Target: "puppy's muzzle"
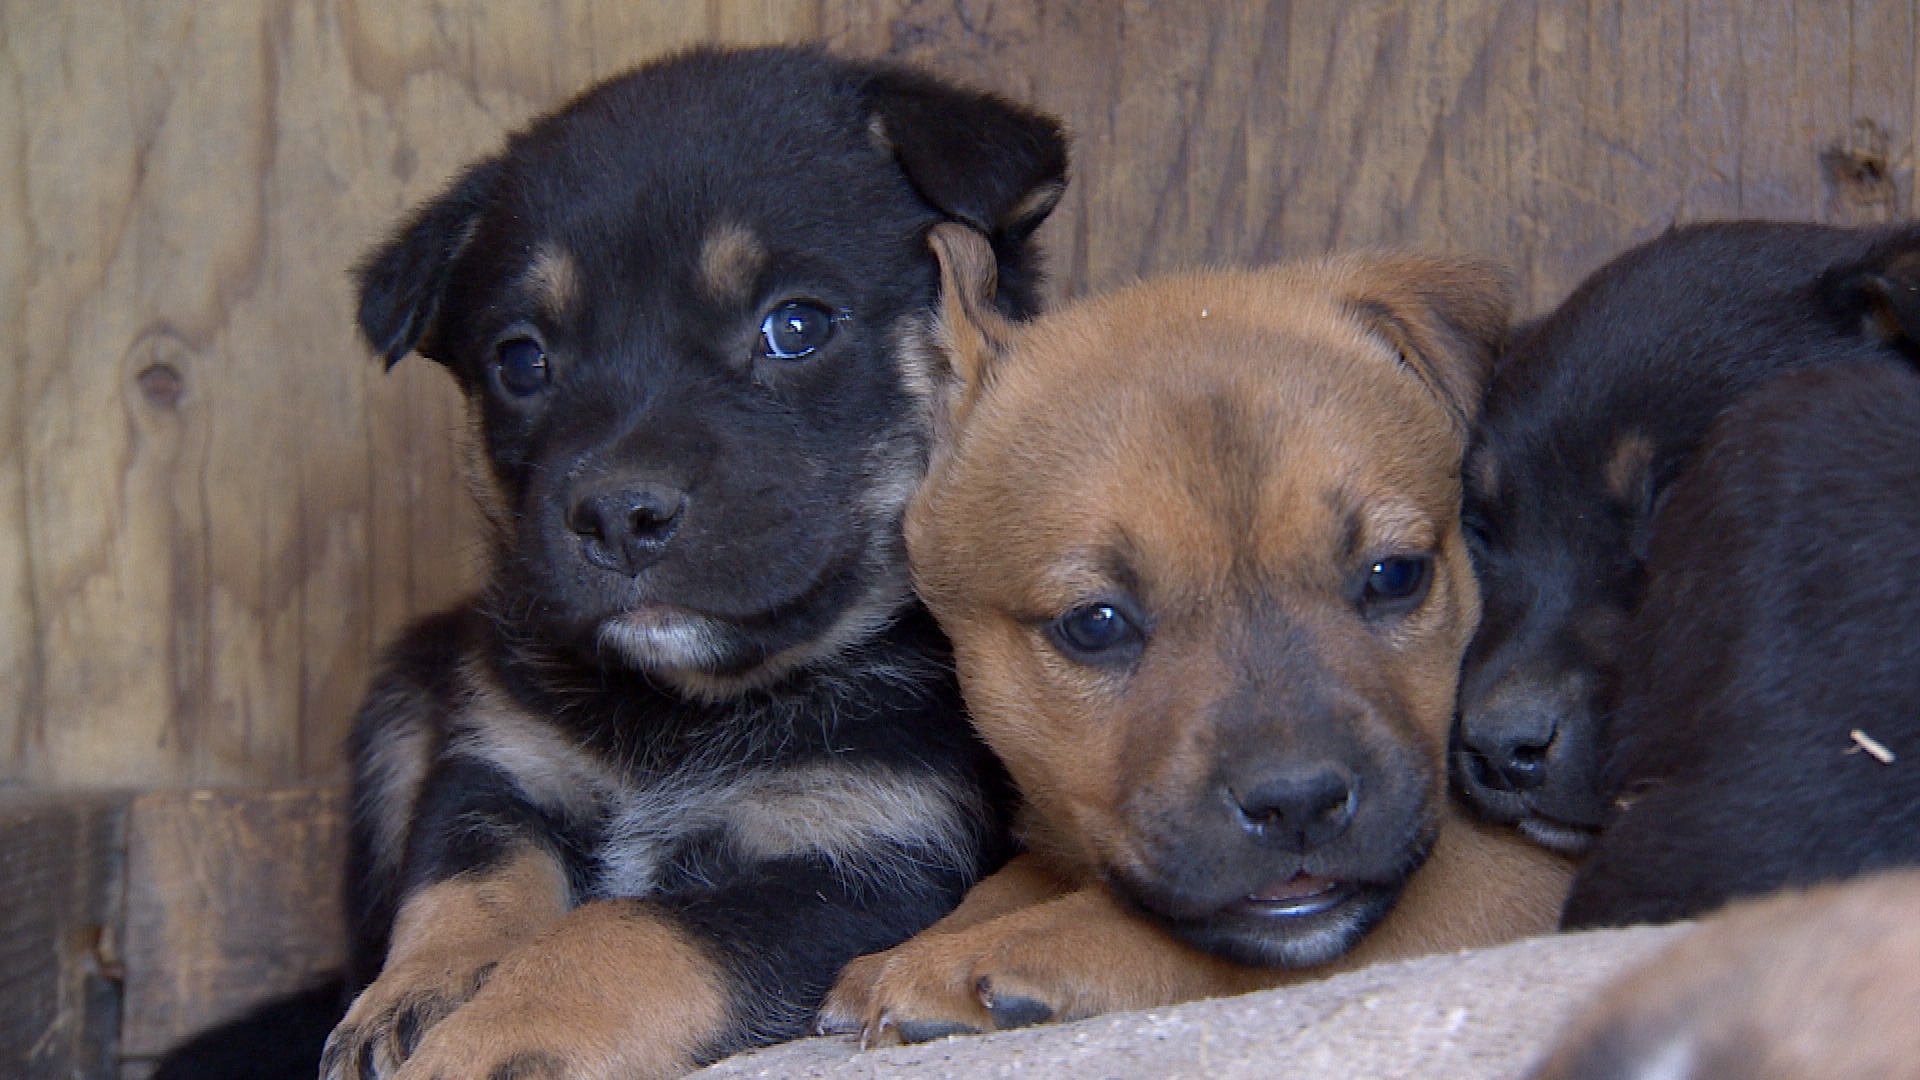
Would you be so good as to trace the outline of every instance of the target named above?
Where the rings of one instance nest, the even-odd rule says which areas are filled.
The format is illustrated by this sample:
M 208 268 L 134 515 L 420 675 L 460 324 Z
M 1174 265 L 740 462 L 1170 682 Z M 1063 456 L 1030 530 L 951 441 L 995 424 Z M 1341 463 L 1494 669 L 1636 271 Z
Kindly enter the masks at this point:
M 671 485 L 655 482 L 601 485 L 576 493 L 567 515 L 568 527 L 581 538 L 583 558 L 594 565 L 629 578 L 638 575 L 661 559 L 685 516 L 688 500 L 686 493 Z
M 1513 824 L 1542 846 L 1576 855 L 1591 845 L 1595 829 L 1604 821 L 1606 806 L 1600 795 L 1595 727 L 1600 723 L 1587 701 L 1574 691 L 1543 692 L 1531 686 L 1502 692 L 1467 706 L 1455 726 L 1449 764 L 1458 791 L 1483 818 L 1501 824 Z

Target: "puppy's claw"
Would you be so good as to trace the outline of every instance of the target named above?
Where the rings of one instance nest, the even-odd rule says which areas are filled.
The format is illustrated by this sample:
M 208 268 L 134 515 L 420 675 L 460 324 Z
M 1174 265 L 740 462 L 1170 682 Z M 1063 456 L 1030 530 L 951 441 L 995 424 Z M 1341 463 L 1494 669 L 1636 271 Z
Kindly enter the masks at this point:
M 981 977 L 977 985 L 981 1001 L 988 1012 L 997 1030 L 1012 1030 L 1051 1021 L 1055 1015 L 1055 1009 L 1038 999 L 1009 992 L 994 992 L 990 977 Z
M 970 1025 L 947 1021 L 917 1021 L 908 1020 L 893 1022 L 893 1027 L 904 1043 L 921 1043 L 951 1036 L 981 1034 L 980 1030 Z
M 843 1014 L 837 1010 L 829 1011 L 823 1009 L 816 1017 L 812 1032 L 817 1036 L 846 1036 L 862 1034 L 865 1025 L 855 1018 Z

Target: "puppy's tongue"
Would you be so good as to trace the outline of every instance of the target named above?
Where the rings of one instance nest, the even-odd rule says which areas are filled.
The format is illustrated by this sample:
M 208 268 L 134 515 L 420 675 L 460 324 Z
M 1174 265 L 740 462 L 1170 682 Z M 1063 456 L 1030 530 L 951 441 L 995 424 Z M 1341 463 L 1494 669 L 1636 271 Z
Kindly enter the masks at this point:
M 1337 881 L 1302 873 L 1284 881 L 1263 886 L 1258 892 L 1248 895 L 1233 907 L 1240 913 L 1269 918 L 1290 918 L 1316 915 L 1338 907 L 1354 894 L 1354 888 Z
M 1248 898 L 1261 903 L 1280 904 L 1320 895 L 1336 888 L 1336 883 L 1328 879 L 1302 873 L 1284 882 L 1268 885 Z

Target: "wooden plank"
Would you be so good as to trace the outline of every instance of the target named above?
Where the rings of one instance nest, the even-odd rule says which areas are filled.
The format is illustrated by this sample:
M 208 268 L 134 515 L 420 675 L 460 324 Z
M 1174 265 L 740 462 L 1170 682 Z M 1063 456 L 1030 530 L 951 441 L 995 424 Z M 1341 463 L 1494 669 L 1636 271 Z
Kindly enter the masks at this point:
M 477 580 L 479 528 L 460 474 L 464 407 L 442 372 L 415 360 L 384 376 L 353 339 L 347 266 L 395 220 L 513 126 L 598 78 L 689 41 L 811 40 L 924 64 L 1060 112 L 1077 137 L 1073 188 L 1040 237 L 1051 253 L 1056 295 L 1070 296 L 1169 268 L 1377 245 L 1421 246 L 1493 256 L 1516 266 L 1526 309 L 1552 304 L 1604 258 L 1676 221 L 1739 213 L 1872 222 L 1911 211 L 1916 100 L 1915 0 L 1233 0 L 1062 4 L 1035 0 L 456 0 L 430 5 L 77 0 L 0 7 L 0 435 L 0 781 L 76 787 L 295 784 L 340 780 L 339 745 L 374 652 L 407 618 L 445 604 Z
M 0 1076 L 31 1080 L 69 1080 L 112 1075 L 120 1016 L 119 922 L 127 798 L 110 796 L 53 796 L 0 793 L 0 880 L 7 882 L 5 903 L 0 905 Z
M 422 5 L 80 0 L 0 7 L 0 321 L 9 331 L 0 369 L 0 775 L 44 785 L 262 784 L 340 779 L 339 745 L 375 649 L 407 618 L 444 605 L 476 581 L 478 527 L 461 479 L 455 439 L 464 411 L 448 379 L 421 362 L 383 379 L 353 336 L 347 267 L 399 215 L 526 118 L 605 75 L 694 40 L 790 40 L 815 34 L 819 4 L 746 0 L 635 4 L 622 0 L 468 0 Z
M 337 967 L 344 961 L 344 923 L 340 874 L 344 861 L 347 800 L 337 788 L 249 792 L 207 791 L 147 794 L 133 802 L 128 823 L 125 934 L 125 1003 L 120 1035 L 122 1055 L 132 1060 L 153 1057 L 194 1032 L 238 1014 L 250 1005 L 304 987 L 316 973 Z
M 1224 259 L 1264 259 L 1358 246 L 1409 245 L 1486 254 L 1516 266 L 1527 310 L 1549 306 L 1607 257 L 1676 221 L 1759 213 L 1811 219 L 1827 191 L 1818 162 L 1821 149 L 1851 131 L 1857 102 L 1893 135 L 1887 158 L 1896 171 L 1911 161 L 1914 40 L 1912 0 L 1795 5 L 1784 0 L 1586 0 L 1187 4 L 1045 5 L 1033 1 L 866 0 L 826 13 L 829 40 L 930 65 L 1034 100 L 1065 115 L 1077 136 L 1074 188 L 1042 236 L 1055 254 L 1057 287 L 1069 295 L 1161 269 Z M 1840 108 L 1824 103 L 1837 86 Z

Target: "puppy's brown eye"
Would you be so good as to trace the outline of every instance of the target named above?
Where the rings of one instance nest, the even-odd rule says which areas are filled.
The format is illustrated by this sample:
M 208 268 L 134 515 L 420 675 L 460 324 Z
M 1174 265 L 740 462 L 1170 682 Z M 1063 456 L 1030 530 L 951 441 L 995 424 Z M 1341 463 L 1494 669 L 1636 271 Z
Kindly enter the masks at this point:
M 784 360 L 797 360 L 810 355 L 829 341 L 840 318 L 819 305 L 810 302 L 796 301 L 782 304 L 766 316 L 761 328 L 763 354 L 769 357 Z
M 1128 661 L 1144 642 L 1144 637 L 1132 620 L 1112 604 L 1091 604 L 1066 613 L 1049 625 L 1049 632 L 1056 644 L 1067 656 L 1080 662 L 1101 665 Z
M 530 338 L 521 337 L 503 341 L 496 348 L 495 365 L 501 387 L 510 396 L 527 397 L 537 394 L 546 388 L 550 380 L 550 370 L 544 350 L 539 343 Z
M 1425 596 L 1431 576 L 1431 558 L 1426 556 L 1388 557 L 1371 565 L 1362 591 L 1361 606 L 1370 615 L 1400 614 L 1416 608 Z

